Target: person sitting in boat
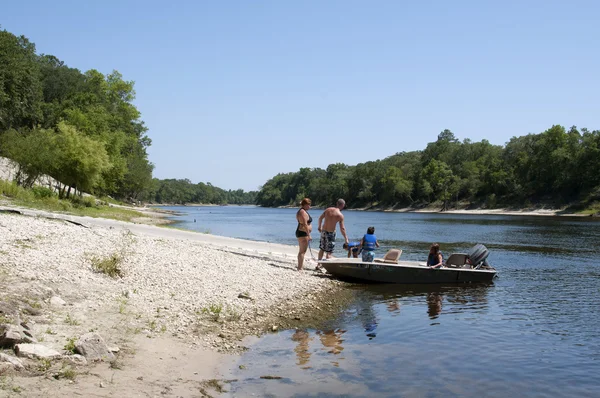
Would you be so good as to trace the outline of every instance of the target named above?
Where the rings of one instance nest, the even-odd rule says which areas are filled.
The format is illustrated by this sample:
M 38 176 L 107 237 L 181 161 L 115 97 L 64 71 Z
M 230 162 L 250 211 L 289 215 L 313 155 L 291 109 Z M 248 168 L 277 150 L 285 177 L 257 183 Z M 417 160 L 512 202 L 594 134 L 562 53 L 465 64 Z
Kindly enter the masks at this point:
M 375 228 L 372 226 L 367 228 L 367 233 L 363 237 L 359 249 L 362 253 L 362 262 L 373 262 L 375 255 L 374 250 L 380 246 L 375 235 Z
M 441 251 L 439 249 L 439 244 L 437 243 L 433 243 L 430 248 L 430 250 L 427 261 L 427 266 L 431 268 L 441 268 L 443 265 L 443 255 Z
M 360 246 L 361 242 L 357 241 L 356 242 L 352 242 L 346 243 L 343 244 L 343 248 L 348 251 L 348 257 L 349 259 L 352 254 L 352 257 L 357 258 L 358 258 L 358 254 L 360 253 Z

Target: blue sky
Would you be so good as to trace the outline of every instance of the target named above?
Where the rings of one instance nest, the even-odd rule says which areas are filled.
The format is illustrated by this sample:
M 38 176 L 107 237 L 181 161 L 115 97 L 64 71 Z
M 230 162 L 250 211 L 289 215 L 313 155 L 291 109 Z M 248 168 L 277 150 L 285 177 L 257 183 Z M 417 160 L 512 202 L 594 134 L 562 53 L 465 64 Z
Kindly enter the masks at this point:
M 304 1 L 76 1 L 22 1 L 3 2 L 0 6 L 0 27 L 18 35 L 25 35 L 36 44 L 38 53 L 52 54 L 81 71 L 94 68 L 105 74 L 118 69 L 126 80 L 135 80 L 136 102 L 153 143 L 148 152 L 158 178 L 188 178 L 193 182 L 209 182 L 221 188 L 255 190 L 275 174 L 340 162 L 352 165 L 389 156 L 398 152 L 424 149 L 446 127 L 459 138 L 504 145 L 511 137 L 541 132 L 555 124 L 600 129 L 600 2 L 590 1 Z

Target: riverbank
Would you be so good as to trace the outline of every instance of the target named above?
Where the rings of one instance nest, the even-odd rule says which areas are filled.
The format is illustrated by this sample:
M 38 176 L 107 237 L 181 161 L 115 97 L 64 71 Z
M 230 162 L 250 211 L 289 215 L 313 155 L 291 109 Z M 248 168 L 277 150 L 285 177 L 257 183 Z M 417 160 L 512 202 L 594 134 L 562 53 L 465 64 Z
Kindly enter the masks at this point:
M 56 397 L 77 394 L 88 396 L 124 396 L 134 394 L 153 396 L 217 396 L 225 386 L 218 369 L 225 368 L 232 355 L 245 351 L 240 339 L 248 335 L 259 335 L 296 327 L 316 326 L 336 313 L 350 298 L 338 293 L 341 283 L 309 271 L 295 272 L 297 247 L 261 242 L 255 242 L 99 218 L 83 217 L 3 207 L 0 216 L 0 324 L 9 325 L 0 330 L 0 337 L 9 328 L 27 327 L 29 340 L 58 353 L 50 358 L 18 358 L 9 345 L 0 351 L 0 391 L 9 395 Z M 106 343 L 104 360 L 98 362 L 72 354 L 79 351 L 74 347 L 90 332 L 98 334 Z M 6 357 L 17 360 L 17 365 L 6 362 Z M 320 308 L 314 309 L 314 302 L 319 302 Z
M 359 211 L 382 212 L 413 213 L 457 214 L 474 215 L 499 215 L 522 216 L 549 216 L 592 217 L 600 217 L 600 211 L 596 212 L 591 211 L 585 212 L 578 212 L 568 211 L 567 208 L 511 208 L 479 208 L 471 209 L 467 208 L 442 210 L 440 206 L 414 207 L 405 207 L 401 208 L 374 206 L 366 206 L 368 207 L 346 208 L 345 211 Z M 276 208 L 297 208 L 297 206 L 279 206 Z M 312 210 L 319 210 L 324 209 L 323 207 L 313 206 Z
M 401 208 L 393 208 L 387 207 L 383 208 L 377 207 L 369 207 L 350 209 L 347 210 L 364 211 L 375 211 L 405 213 L 424 213 L 447 214 L 483 215 L 525 216 L 557 216 L 580 217 L 589 217 L 587 216 L 599 217 L 600 213 L 579 213 L 567 211 L 565 208 L 556 209 L 546 208 L 522 208 L 518 209 L 512 208 L 496 208 L 490 209 L 486 208 L 466 209 L 454 209 L 442 210 L 438 206 L 434 207 L 414 208 L 411 207 Z

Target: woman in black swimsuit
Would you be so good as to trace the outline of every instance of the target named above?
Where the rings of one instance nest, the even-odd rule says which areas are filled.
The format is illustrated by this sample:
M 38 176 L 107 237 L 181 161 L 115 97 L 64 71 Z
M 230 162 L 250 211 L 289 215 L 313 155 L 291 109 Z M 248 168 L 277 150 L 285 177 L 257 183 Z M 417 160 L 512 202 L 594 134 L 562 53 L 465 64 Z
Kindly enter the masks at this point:
M 301 202 L 300 208 L 296 215 L 298 225 L 295 233 L 299 243 L 298 264 L 298 271 L 302 271 L 305 254 L 307 250 L 309 242 L 311 239 L 312 224 L 312 219 L 307 210 L 310 209 L 311 201 L 309 198 L 304 198 Z

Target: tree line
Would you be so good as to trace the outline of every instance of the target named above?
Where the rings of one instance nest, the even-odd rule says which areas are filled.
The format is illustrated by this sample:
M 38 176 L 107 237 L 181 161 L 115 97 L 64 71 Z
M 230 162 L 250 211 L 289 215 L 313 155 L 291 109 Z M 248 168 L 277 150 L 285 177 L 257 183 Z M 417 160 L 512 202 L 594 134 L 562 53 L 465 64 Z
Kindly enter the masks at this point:
M 106 195 L 125 200 L 142 200 L 160 203 L 254 203 L 256 192 L 228 191 L 202 183 L 194 185 L 188 180 L 160 180 L 152 178 L 153 164 L 148 160 L 147 148 L 152 144 L 140 113 L 133 103 L 135 98 L 134 81 L 126 81 L 117 70 L 105 75 L 94 69 L 84 72 L 70 67 L 53 55 L 37 54 L 35 45 L 24 36 L 17 36 L 5 30 L 0 30 L 0 155 L 13 161 L 17 168 L 16 183 L 29 189 L 41 175 L 48 175 L 58 181 L 59 196 L 68 198 L 74 192 L 86 192 L 102 196 Z
M 418 207 L 438 203 L 443 210 L 459 204 L 490 207 L 507 206 L 522 207 L 540 203 L 558 206 L 575 203 L 585 207 L 600 200 L 600 131 L 574 127 L 567 130 L 563 126 L 556 125 L 541 133 L 511 138 L 505 146 L 493 145 L 487 140 L 476 142 L 466 139 L 460 142 L 449 129 L 442 131 L 435 142 L 429 143 L 424 150 L 398 153 L 382 160 L 371 161 L 351 166 L 342 163 L 332 164 L 325 168 L 302 168 L 296 172 L 278 174 L 266 182 L 256 196 L 257 204 L 264 206 L 297 205 L 303 197 L 310 197 L 315 204 L 332 205 L 337 198 L 344 198 L 350 207 Z
M 600 200 L 600 131 L 573 127 L 569 129 L 556 125 L 541 133 L 512 138 L 505 146 L 492 145 L 486 140 L 477 143 L 465 138 L 461 143 L 450 130 L 445 130 L 422 151 L 400 152 L 387 158 L 350 166 L 342 163 L 332 164 L 325 168 L 302 168 L 297 172 L 278 174 L 266 182 L 259 192 L 227 191 L 206 183 L 193 184 L 188 179 L 152 179 L 153 164 L 148 159 L 147 148 L 152 144 L 139 111 L 132 103 L 135 97 L 134 82 L 128 81 L 117 71 L 105 75 L 94 69 L 85 72 L 69 67 L 55 56 L 36 53 L 35 45 L 26 38 L 0 30 L 0 156 L 9 158 L 17 165 L 16 182 L 25 187 L 31 187 L 40 175 L 49 175 L 59 182 L 59 196 L 68 197 L 73 191 L 160 203 L 254 203 L 264 206 L 297 205 L 303 197 L 310 197 L 315 204 L 326 205 L 341 197 L 352 207 L 378 206 L 385 207 L 423 206 L 437 202 L 444 208 L 461 203 L 492 207 L 511 205 L 520 206 L 542 202 L 560 205 L 577 202 L 585 206 Z
M 149 190 L 148 195 L 149 200 L 156 203 L 183 204 L 190 203 L 213 204 L 255 204 L 257 192 L 255 191 L 246 192 L 241 189 L 235 190 L 225 190 L 214 186 L 210 183 L 201 183 L 193 184 L 189 179 L 163 179 L 165 180 L 154 179 Z

